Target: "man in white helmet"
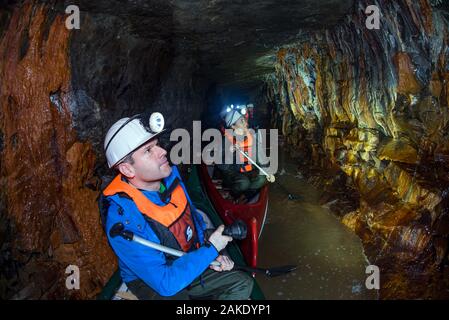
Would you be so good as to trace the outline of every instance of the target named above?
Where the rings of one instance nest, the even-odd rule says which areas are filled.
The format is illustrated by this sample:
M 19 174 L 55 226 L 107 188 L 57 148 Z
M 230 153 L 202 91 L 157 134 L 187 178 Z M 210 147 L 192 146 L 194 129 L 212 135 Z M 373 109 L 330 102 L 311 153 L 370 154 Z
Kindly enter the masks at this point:
M 225 163 L 217 166 L 221 170 L 223 177 L 223 184 L 231 189 L 231 193 L 236 201 L 242 203 L 246 202 L 254 196 L 267 181 L 265 176 L 260 174 L 257 168 L 254 167 L 245 156 L 243 156 L 239 151 L 237 155 L 240 159 L 240 163 L 227 164 Z M 232 129 L 230 134 L 229 130 L 225 130 L 225 141 L 224 146 L 231 145 L 230 151 L 235 152 L 237 147 L 248 155 L 254 160 L 256 160 L 256 139 L 251 133 L 248 128 L 248 124 L 245 115 L 246 115 L 245 108 L 231 108 L 226 114 L 224 118 L 226 128 Z M 226 154 L 226 150 L 222 153 Z
M 100 208 L 102 219 L 110 244 L 117 256 L 122 279 L 139 299 L 202 299 L 206 298 L 229 299 L 246 299 L 250 296 L 254 280 L 248 275 L 239 271 L 232 271 L 234 264 L 230 258 L 219 254 L 233 238 L 222 234 L 224 226 L 219 226 L 205 242 L 205 223 L 192 204 L 176 167 L 171 167 L 166 156 L 167 152 L 158 145 L 158 135 L 163 132 L 164 122 L 161 113 L 153 113 L 148 121 L 137 115 L 133 117 L 120 119 L 111 127 L 106 135 L 104 146 L 109 167 L 117 170 L 119 175 L 103 190 L 100 202 Z M 110 235 L 111 228 L 120 223 L 129 231 L 142 238 L 168 247 L 186 252 L 182 257 L 177 258 L 118 236 L 114 237 Z M 220 262 L 220 266 L 209 266 L 214 259 Z

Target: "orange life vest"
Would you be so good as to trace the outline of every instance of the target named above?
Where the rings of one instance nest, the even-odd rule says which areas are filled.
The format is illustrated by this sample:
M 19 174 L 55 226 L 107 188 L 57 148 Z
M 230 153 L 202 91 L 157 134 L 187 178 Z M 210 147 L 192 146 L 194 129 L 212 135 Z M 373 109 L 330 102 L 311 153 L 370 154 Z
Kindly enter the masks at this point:
M 252 148 L 253 138 L 251 134 L 244 136 L 246 137 L 242 140 L 238 140 L 235 136 L 230 135 L 227 131 L 225 131 L 225 135 L 228 140 L 234 145 L 236 145 L 250 157 L 252 158 Z M 241 154 L 240 152 L 236 151 L 239 155 L 241 163 L 242 161 L 244 165 L 240 168 L 240 172 L 248 172 L 252 171 L 252 166 L 251 164 L 246 157 Z
M 180 248 L 173 249 L 182 249 L 185 253 L 194 248 L 196 237 L 196 231 L 189 204 L 187 198 L 181 185 L 177 184 L 171 195 L 170 202 L 162 206 L 157 205 L 150 201 L 142 192 L 126 182 L 122 180 L 122 175 L 118 174 L 102 193 L 106 196 L 111 196 L 118 193 L 124 193 L 131 198 L 139 210 L 142 214 L 166 228 L 175 238 Z M 159 230 L 163 232 L 154 231 L 158 234 L 166 234 L 166 230 Z M 163 238 L 160 243 L 164 243 Z

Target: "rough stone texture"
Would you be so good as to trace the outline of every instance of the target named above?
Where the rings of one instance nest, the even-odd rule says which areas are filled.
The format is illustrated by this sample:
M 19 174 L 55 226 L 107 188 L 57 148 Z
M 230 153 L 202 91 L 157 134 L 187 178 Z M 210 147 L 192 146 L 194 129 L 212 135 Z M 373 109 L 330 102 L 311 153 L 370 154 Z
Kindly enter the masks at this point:
M 353 0 L 304 1 L 180 0 L 120 0 L 77 1 L 81 9 L 81 30 L 68 31 L 64 26 L 64 8 L 73 1 L 43 0 L 7 1 L 7 10 L 0 10 L 0 290 L 1 298 L 93 298 L 117 266 L 102 231 L 95 199 L 112 174 L 106 167 L 102 149 L 102 141 L 107 128 L 120 117 L 141 112 L 163 111 L 171 127 L 189 127 L 217 92 L 231 100 L 243 92 L 255 99 L 260 91 L 260 79 L 275 66 L 276 70 L 266 81 L 268 100 L 274 108 L 273 121 L 304 161 L 313 183 L 324 184 L 323 202 L 338 214 L 362 239 L 371 262 L 382 267 L 382 298 L 446 297 L 448 284 L 449 180 L 446 173 L 449 168 L 448 119 L 449 94 L 447 2 L 432 1 L 439 9 L 432 8 L 426 0 L 357 1 L 351 12 L 342 20 Z M 382 9 L 381 30 L 366 30 L 364 8 L 369 4 L 376 4 Z M 76 263 L 81 269 L 81 291 L 65 290 L 65 266 Z M 294 41 L 299 43 L 277 49 Z M 257 107 L 264 103 L 257 97 Z M 322 30 L 339 22 L 339 26 Z
M 449 182 L 447 173 L 449 166 L 449 138 L 448 134 L 449 106 L 448 20 L 446 11 L 434 8 L 425 0 L 415 1 L 402 0 L 398 1 L 358 1 L 353 10 L 339 26 L 325 31 L 309 33 L 303 42 L 280 49 L 277 54 L 276 72 L 267 79 L 268 86 L 267 97 L 273 106 L 274 124 L 280 128 L 290 144 L 301 151 L 306 163 L 325 168 L 336 175 L 323 178 L 329 192 L 323 202 L 334 204 L 343 222 L 362 238 L 370 261 L 381 268 L 381 298 L 449 298 L 448 263 L 448 209 L 447 202 Z M 365 27 L 365 8 L 373 3 L 381 9 L 380 30 L 370 30 Z M 335 190 L 347 188 L 358 192 L 353 201 L 357 206 L 347 204 L 345 211 L 345 199 L 334 201 Z
M 189 51 L 196 57 L 201 69 L 202 76 L 207 78 L 211 82 L 216 82 L 230 90 L 241 93 L 251 88 L 255 88 L 261 85 L 263 76 L 273 70 L 275 47 L 287 44 L 301 36 L 302 31 L 334 25 L 351 6 L 352 0 L 238 0 L 78 0 L 80 7 L 90 13 L 99 13 L 117 16 L 123 19 L 130 19 L 130 32 L 143 38 L 171 39 L 173 44 L 180 52 Z M 73 2 L 65 1 L 66 5 Z
M 93 177 L 95 157 L 90 143 L 77 142 L 75 132 L 71 126 L 71 116 L 69 105 L 70 80 L 71 76 L 68 52 L 69 36 L 62 17 L 58 16 L 49 21 L 48 8 L 26 4 L 13 12 L 7 29 L 0 43 L 1 105 L 0 121 L 4 144 L 1 154 L 1 169 L 2 197 L 5 201 L 2 216 L 2 226 L 6 225 L 7 232 L 2 234 L 1 263 L 2 297 L 19 298 L 91 297 L 98 289 L 98 284 L 106 281 L 116 266 L 112 253 L 108 248 L 100 225 L 96 201 L 97 193 L 85 186 Z M 75 292 L 66 290 L 64 272 L 69 263 L 80 267 L 81 289 Z

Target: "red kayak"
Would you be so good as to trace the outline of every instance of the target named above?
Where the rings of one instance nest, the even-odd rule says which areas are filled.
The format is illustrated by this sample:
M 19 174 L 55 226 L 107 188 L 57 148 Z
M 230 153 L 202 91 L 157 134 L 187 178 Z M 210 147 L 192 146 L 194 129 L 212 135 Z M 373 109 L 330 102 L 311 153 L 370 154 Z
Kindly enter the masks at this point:
M 245 204 L 236 204 L 231 200 L 226 199 L 223 195 L 227 192 L 222 187 L 222 181 L 219 179 L 213 179 L 215 167 L 201 164 L 200 169 L 200 177 L 207 193 L 216 210 L 227 226 L 237 219 L 242 219 L 247 225 L 248 229 L 247 238 L 241 241 L 240 246 L 244 257 L 248 265 L 256 268 L 258 255 L 258 240 L 262 232 L 267 214 L 268 208 L 268 185 L 265 185 L 255 197 Z

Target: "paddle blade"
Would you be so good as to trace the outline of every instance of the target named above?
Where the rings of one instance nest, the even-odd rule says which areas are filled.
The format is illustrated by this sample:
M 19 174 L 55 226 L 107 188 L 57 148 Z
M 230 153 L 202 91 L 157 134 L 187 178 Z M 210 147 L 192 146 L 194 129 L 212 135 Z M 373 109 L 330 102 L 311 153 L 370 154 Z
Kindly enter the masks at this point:
M 274 277 L 286 274 L 297 269 L 297 265 L 289 265 L 276 267 L 268 268 L 263 268 L 257 267 L 255 268 L 247 266 L 243 266 L 235 265 L 234 268 L 236 270 L 240 270 L 249 272 L 254 273 L 261 273 L 269 277 Z
M 289 273 L 297 269 L 297 266 L 295 265 L 285 265 L 287 266 L 271 267 L 273 268 L 266 269 L 266 275 L 270 277 L 275 277 Z

